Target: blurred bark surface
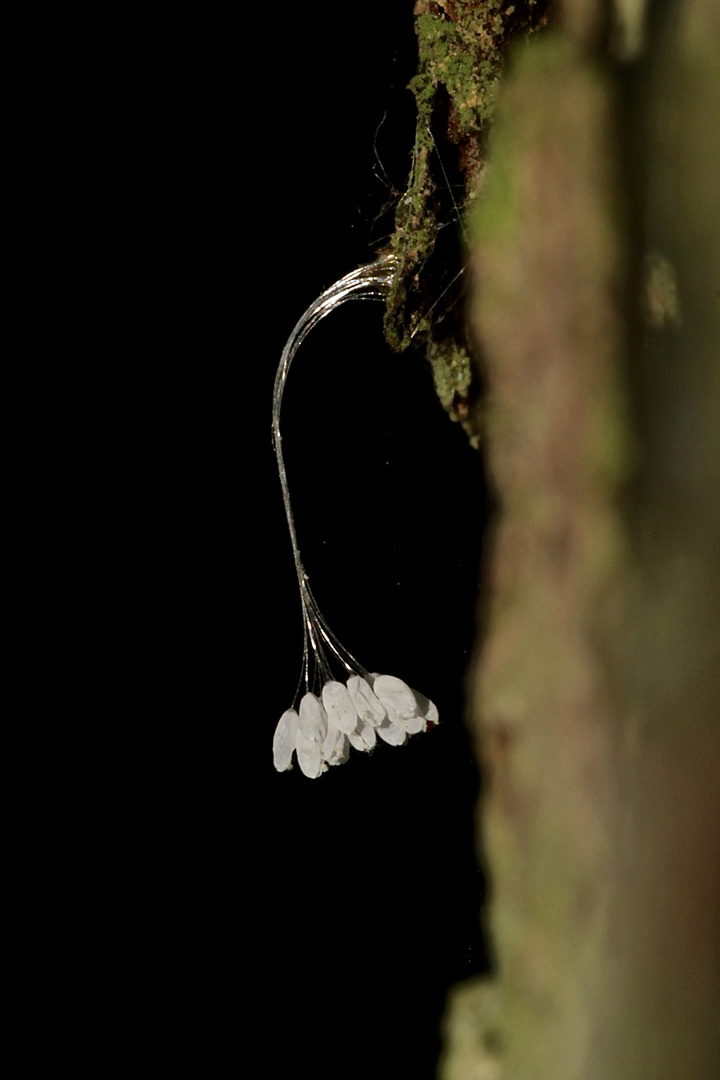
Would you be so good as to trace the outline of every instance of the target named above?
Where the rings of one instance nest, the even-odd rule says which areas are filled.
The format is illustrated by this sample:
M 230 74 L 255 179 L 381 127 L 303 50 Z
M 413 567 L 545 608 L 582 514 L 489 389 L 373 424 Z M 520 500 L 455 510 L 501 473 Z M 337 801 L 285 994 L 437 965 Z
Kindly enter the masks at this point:
M 450 1047 L 440 1073 L 447 1080 L 655 1080 L 661 1076 L 711 1080 L 720 1075 L 720 169 L 720 7 L 715 0 L 685 0 L 654 6 L 632 77 L 609 57 L 603 5 L 566 0 L 562 25 L 533 39 L 516 52 L 497 103 L 486 177 L 470 221 L 473 274 L 472 326 L 485 384 L 483 425 L 488 471 L 498 499 L 470 716 L 486 776 L 478 839 L 492 894 L 487 916 L 498 969 L 495 981 L 459 991 L 448 1017 Z

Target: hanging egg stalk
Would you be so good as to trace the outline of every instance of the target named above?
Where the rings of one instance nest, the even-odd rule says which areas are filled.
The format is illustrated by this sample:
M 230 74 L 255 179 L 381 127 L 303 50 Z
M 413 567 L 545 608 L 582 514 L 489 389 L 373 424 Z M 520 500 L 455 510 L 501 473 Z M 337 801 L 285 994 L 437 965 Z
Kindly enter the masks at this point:
M 397 267 L 397 259 L 390 253 L 340 279 L 313 302 L 295 326 L 283 350 L 275 382 L 273 400 L 273 440 L 299 588 L 303 620 L 303 665 L 295 701 L 305 685 L 298 709 L 288 708 L 279 719 L 273 742 L 274 767 L 280 772 L 291 768 L 293 753 L 304 775 L 315 779 L 331 766 L 347 762 L 351 747 L 361 752 L 372 751 L 379 737 L 390 745 L 403 745 L 408 737 L 430 729 L 439 722 L 436 705 L 394 676 L 368 673 L 340 642 L 325 620 L 311 592 L 298 545 L 283 456 L 280 423 L 281 402 L 290 365 L 302 341 L 320 320 L 348 300 L 384 300 L 391 286 Z M 332 666 L 343 666 L 346 683 L 334 678 Z

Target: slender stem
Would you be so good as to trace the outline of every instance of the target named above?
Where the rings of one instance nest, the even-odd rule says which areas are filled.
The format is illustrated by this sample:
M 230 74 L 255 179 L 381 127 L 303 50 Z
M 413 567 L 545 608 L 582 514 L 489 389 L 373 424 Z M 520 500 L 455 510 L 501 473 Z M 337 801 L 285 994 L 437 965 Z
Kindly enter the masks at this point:
M 274 385 L 272 420 L 273 441 L 302 603 L 305 640 L 305 683 L 308 688 L 308 639 L 320 670 L 327 669 L 327 664 L 315 630 L 314 619 L 318 624 L 319 632 L 342 663 L 347 667 L 346 658 L 354 663 L 354 658 L 342 648 L 322 617 L 309 588 L 298 545 L 282 448 L 280 425 L 281 404 L 290 365 L 302 342 L 321 319 L 348 300 L 381 300 L 387 295 L 397 267 L 397 259 L 391 253 L 350 273 L 335 283 L 312 303 L 294 327 L 283 350 Z

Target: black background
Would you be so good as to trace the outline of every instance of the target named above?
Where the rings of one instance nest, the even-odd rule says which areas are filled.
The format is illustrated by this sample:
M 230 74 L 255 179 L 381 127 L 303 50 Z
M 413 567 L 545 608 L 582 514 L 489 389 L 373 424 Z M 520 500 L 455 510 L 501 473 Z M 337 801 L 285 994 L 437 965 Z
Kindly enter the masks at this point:
M 134 317 L 118 330 L 117 386 L 126 379 L 133 399 L 122 446 L 139 478 L 127 496 L 133 514 L 116 522 L 123 556 L 117 567 L 118 604 L 135 607 L 133 638 L 123 655 L 130 725 L 119 724 L 119 744 L 133 764 L 119 824 L 117 964 L 134 972 L 127 1038 L 148 1030 L 176 1059 L 211 1074 L 282 1077 L 305 1069 L 312 1077 L 433 1077 L 447 986 L 488 967 L 478 916 L 484 891 L 472 834 L 479 779 L 463 720 L 463 694 L 476 617 L 486 503 L 481 457 L 439 406 L 422 351 L 393 354 L 382 338 L 382 304 L 348 304 L 318 326 L 296 357 L 287 384 L 281 428 L 300 547 L 316 599 L 334 632 L 367 669 L 396 675 L 437 702 L 441 726 L 397 749 L 384 744 L 311 782 L 297 770 L 277 775 L 272 766 L 272 735 L 280 714 L 292 704 L 303 658 L 300 606 L 271 438 L 272 387 L 282 348 L 295 322 L 320 291 L 370 257 L 392 228 L 392 209 L 408 175 L 414 135 L 414 105 L 406 86 L 417 65 L 411 1 L 351 6 L 327 2 L 248 12 L 241 21 L 154 31 L 135 101 L 138 116 L 116 156 L 127 198 L 117 208 L 118 243 L 137 247 L 124 301 Z M 152 312 L 140 334 L 136 318 Z

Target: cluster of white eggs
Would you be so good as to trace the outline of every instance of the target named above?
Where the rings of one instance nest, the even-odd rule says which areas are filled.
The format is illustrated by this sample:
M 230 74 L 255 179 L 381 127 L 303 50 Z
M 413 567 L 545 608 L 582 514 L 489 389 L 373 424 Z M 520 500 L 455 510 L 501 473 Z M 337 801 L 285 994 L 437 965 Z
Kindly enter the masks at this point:
M 350 746 L 362 752 L 374 749 L 378 736 L 390 745 L 403 745 L 409 736 L 428 730 L 438 723 L 438 711 L 434 704 L 396 677 L 387 675 L 352 675 L 345 684 L 331 679 L 323 687 L 320 696 L 310 692 L 304 695 L 297 711 L 291 708 L 284 712 L 276 728 L 273 743 L 274 766 L 280 772 L 291 768 L 293 751 L 303 773 L 310 778 L 317 778 L 331 765 L 338 765 L 348 761 Z

